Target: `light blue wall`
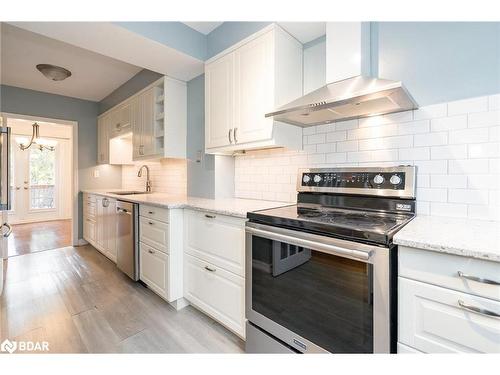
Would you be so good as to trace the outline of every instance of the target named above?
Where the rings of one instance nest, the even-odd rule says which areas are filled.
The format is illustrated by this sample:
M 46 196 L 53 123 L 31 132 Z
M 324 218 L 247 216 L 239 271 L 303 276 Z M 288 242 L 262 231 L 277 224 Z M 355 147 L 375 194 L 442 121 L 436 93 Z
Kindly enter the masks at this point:
M 234 44 L 238 42 L 270 24 L 272 22 L 225 22 L 207 35 L 207 60 Z
M 204 75 L 200 75 L 187 83 L 187 106 L 188 110 L 187 117 L 187 152 L 188 162 L 187 166 L 188 195 L 209 198 L 213 198 L 215 189 L 214 170 L 214 156 L 205 154 L 200 163 L 195 162 L 199 150 L 204 154 L 205 133 L 204 100 Z
M 158 73 L 145 69 L 143 69 L 133 77 L 111 93 L 106 97 L 99 102 L 99 113 L 102 113 L 113 107 L 160 78 L 162 77 L 162 74 Z
M 393 23 L 383 22 L 378 24 L 378 42 L 379 76 L 383 78 L 402 80 L 420 105 L 424 105 L 496 93 L 500 92 L 500 23 L 460 22 L 424 22 L 403 22 Z
M 114 23 L 128 30 L 178 50 L 187 54 L 200 60 L 205 60 L 207 55 L 207 36 L 189 27 L 181 22 L 116 22 Z
M 115 188 L 121 186 L 121 167 L 107 165 L 97 166 L 97 139 L 96 132 L 99 103 L 89 101 L 10 86 L 0 85 L 0 111 L 9 113 L 43 117 L 56 119 L 78 121 L 78 169 L 79 189 L 94 188 Z M 100 170 L 100 178 L 92 178 L 92 171 L 96 168 Z M 79 236 L 82 236 L 82 220 L 80 220 Z M 79 214 L 81 219 L 81 204 L 80 200 Z M 39 130 L 43 133 L 43 127 Z

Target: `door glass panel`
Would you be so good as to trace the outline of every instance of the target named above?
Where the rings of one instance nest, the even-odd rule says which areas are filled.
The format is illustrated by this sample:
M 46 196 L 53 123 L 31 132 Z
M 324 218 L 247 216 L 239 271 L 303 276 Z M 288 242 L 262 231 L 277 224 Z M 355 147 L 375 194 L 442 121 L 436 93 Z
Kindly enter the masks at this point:
M 364 262 L 327 254 L 313 250 L 254 236 L 252 240 L 252 309 L 308 340 L 333 353 L 373 353 L 373 266 Z
M 36 148 L 32 149 L 30 149 L 29 160 L 30 195 L 30 209 L 34 210 L 41 209 L 55 209 L 55 152 L 47 150 L 42 151 Z

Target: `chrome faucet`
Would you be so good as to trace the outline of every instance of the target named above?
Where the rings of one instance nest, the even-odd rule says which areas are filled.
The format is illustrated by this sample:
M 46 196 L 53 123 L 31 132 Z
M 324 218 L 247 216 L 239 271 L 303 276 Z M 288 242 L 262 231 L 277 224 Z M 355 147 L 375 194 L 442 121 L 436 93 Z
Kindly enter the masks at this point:
M 144 167 L 146 170 L 146 192 L 151 192 L 151 188 L 150 171 L 148 166 L 146 165 L 142 165 L 139 170 L 137 176 L 140 177 L 142 176 L 142 171 Z

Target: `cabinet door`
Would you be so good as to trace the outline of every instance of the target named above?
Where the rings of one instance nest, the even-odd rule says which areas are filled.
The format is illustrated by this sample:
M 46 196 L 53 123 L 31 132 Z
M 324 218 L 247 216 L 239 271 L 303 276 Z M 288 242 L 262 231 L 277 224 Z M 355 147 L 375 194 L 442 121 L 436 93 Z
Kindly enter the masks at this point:
M 197 307 L 223 324 L 241 337 L 245 338 L 245 330 L 244 285 L 245 283 L 243 278 L 207 262 L 198 259 L 185 253 L 185 282 L 184 287 L 185 297 Z
M 86 217 L 84 218 L 83 229 L 83 235 L 85 240 L 92 244 L 93 243 L 95 242 L 95 234 L 96 228 L 95 221 L 89 218 L 90 217 Z
M 235 51 L 235 91 L 234 95 L 235 101 L 234 105 L 235 113 L 233 125 L 235 142 L 242 143 L 265 140 L 272 138 L 272 120 L 264 117 L 266 113 L 271 112 L 274 108 L 274 32 L 271 31 L 251 41 Z
M 100 251 L 104 251 L 105 247 L 105 209 L 103 205 L 103 198 L 99 196 L 96 200 L 96 237 L 95 242 L 96 246 Z
M 207 148 L 225 146 L 230 144 L 230 137 L 229 132 L 233 127 L 233 112 L 234 100 L 233 96 L 234 72 L 234 52 L 227 55 L 211 63 L 206 65 L 205 70 L 205 134 Z
M 109 163 L 109 128 L 108 130 L 110 120 L 108 115 L 98 118 L 97 132 L 98 154 L 97 156 L 98 164 L 105 164 Z
M 105 250 L 108 257 L 114 261 L 116 261 L 117 252 L 116 245 L 116 226 L 117 222 L 116 205 L 116 200 L 109 200 L 109 205 L 105 209 Z
M 168 284 L 168 255 L 161 252 L 141 242 L 140 245 L 140 280 L 141 280 L 148 285 L 148 287 L 163 297 L 168 299 L 167 282 Z
M 141 156 L 148 156 L 155 155 L 154 142 L 154 124 L 155 120 L 154 105 L 154 88 L 151 88 L 143 93 L 139 96 L 141 116 L 140 117 L 142 125 L 141 142 L 142 150 L 139 150 Z
M 141 156 L 142 148 L 142 122 L 141 120 L 142 112 L 140 109 L 140 101 L 138 97 L 134 97 L 134 98 L 130 100 L 130 127 L 132 132 L 133 154 L 133 161 Z

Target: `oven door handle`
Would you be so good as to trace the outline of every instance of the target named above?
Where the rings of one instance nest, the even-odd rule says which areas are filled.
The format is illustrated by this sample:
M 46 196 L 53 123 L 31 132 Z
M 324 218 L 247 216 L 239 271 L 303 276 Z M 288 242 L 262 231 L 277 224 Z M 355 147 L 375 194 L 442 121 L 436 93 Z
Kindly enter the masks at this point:
M 372 250 L 359 250 L 349 249 L 333 245 L 305 239 L 255 228 L 247 226 L 246 231 L 250 234 L 265 238 L 282 242 L 293 245 L 324 252 L 333 255 L 337 255 L 343 257 L 348 257 L 366 261 L 372 256 Z

